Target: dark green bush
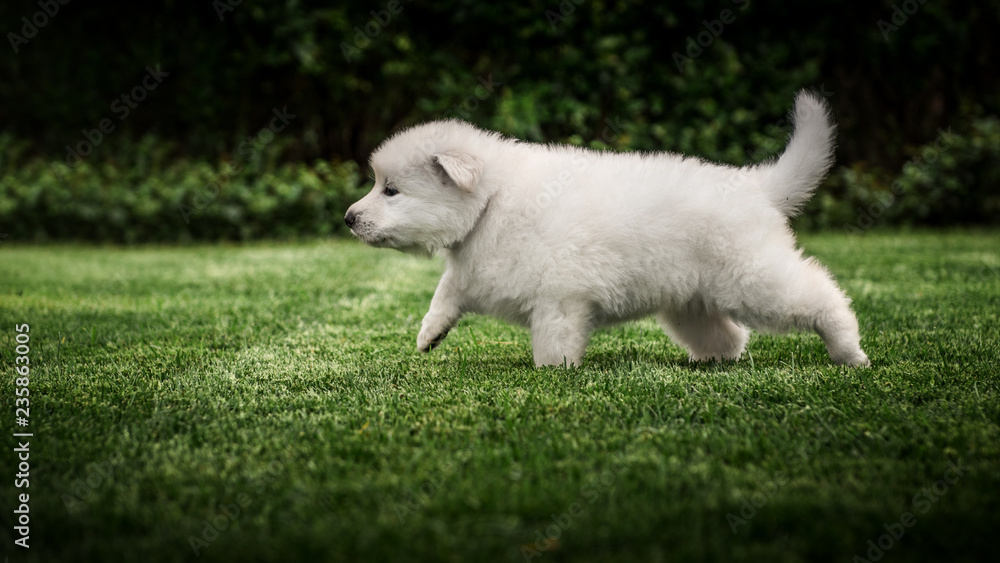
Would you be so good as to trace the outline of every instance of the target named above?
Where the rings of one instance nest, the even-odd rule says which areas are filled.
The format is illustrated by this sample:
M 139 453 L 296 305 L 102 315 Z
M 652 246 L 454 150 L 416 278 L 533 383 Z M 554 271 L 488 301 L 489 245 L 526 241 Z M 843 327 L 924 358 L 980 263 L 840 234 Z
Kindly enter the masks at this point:
M 835 169 L 825 187 L 821 188 L 798 223 L 804 228 L 840 228 L 850 233 L 861 233 L 873 227 L 888 226 L 941 226 L 961 224 L 983 225 L 1000 224 L 1000 119 L 995 116 L 970 118 L 956 128 L 942 129 L 934 140 L 926 144 L 908 149 L 909 158 L 899 170 L 893 173 L 859 162 Z
M 118 161 L 84 162 L 72 167 L 38 158 L 23 158 L 23 145 L 4 135 L 0 142 L 0 230 L 16 240 L 86 240 L 128 243 L 144 241 L 234 240 L 323 236 L 344 231 L 342 216 L 347 206 L 360 196 L 358 167 L 352 162 L 333 164 L 320 160 L 310 164 L 283 162 L 273 155 L 246 163 L 234 161 L 212 163 L 170 157 L 171 146 L 148 137 L 116 155 Z
M 28 155 L 27 144 L 5 134 L 0 137 L 0 231 L 17 240 L 85 240 L 129 243 L 312 237 L 346 232 L 341 218 L 347 207 L 364 194 L 363 180 L 354 161 L 334 164 L 319 159 L 310 164 L 287 161 L 281 157 L 286 147 L 273 146 L 249 163 L 236 160 L 210 162 L 177 156 L 173 144 L 148 136 L 134 143 L 125 143 L 105 161 L 84 161 L 74 167 Z M 1000 118 L 993 116 L 975 118 L 953 131 L 945 129 L 933 142 L 907 150 L 911 157 L 896 174 L 861 162 L 836 167 L 795 224 L 800 229 L 841 229 L 857 235 L 873 227 L 911 225 L 997 224 L 1000 213 Z M 754 148 L 740 155 L 737 144 L 730 147 L 730 162 L 758 162 L 763 156 L 780 153 L 788 127 L 775 124 L 750 137 Z M 634 137 L 625 125 L 601 141 L 572 136 L 565 141 L 600 148 L 628 150 Z M 681 143 L 711 142 L 716 133 L 710 130 L 687 137 Z M 511 119 L 503 102 L 497 119 Z
M 376 144 L 396 129 L 419 121 L 454 116 L 525 139 L 571 143 L 599 148 L 678 151 L 732 164 L 754 163 L 781 153 L 789 129 L 785 119 L 797 89 L 816 88 L 830 101 L 839 125 L 837 168 L 796 225 L 806 228 L 908 224 L 935 225 L 993 222 L 996 212 L 995 120 L 980 118 L 973 127 L 956 127 L 957 143 L 943 149 L 939 160 L 914 167 L 938 128 L 967 121 L 967 116 L 1000 114 L 1000 75 L 994 71 L 1000 46 L 1000 0 L 916 3 L 900 22 L 899 0 L 822 0 L 794 6 L 770 0 L 691 0 L 611 3 L 593 0 L 539 0 L 502 4 L 464 0 L 395 3 L 348 0 L 343 2 L 247 0 L 190 5 L 171 1 L 115 4 L 72 2 L 16 48 L 0 50 L 0 126 L 12 136 L 0 141 L 0 231 L 19 239 L 168 240 L 311 236 L 336 232 L 359 172 Z M 239 137 L 262 129 L 278 107 L 296 115 L 260 161 L 242 163 Z M 49 165 L 88 138 L 103 121 L 112 126 L 81 165 L 71 168 Z M 116 112 L 114 104 L 143 84 L 151 66 L 167 74 L 128 114 Z M 0 2 L 0 21 L 16 22 L 39 10 L 37 2 Z M 242 165 L 229 179 L 227 163 Z
M 935 142 L 919 148 L 914 153 L 890 188 L 890 193 L 898 195 L 896 205 L 889 205 L 885 219 L 894 223 L 937 225 L 950 225 L 960 223 L 1000 223 L 1000 119 L 992 116 L 973 120 L 965 130 L 953 133 L 944 131 Z

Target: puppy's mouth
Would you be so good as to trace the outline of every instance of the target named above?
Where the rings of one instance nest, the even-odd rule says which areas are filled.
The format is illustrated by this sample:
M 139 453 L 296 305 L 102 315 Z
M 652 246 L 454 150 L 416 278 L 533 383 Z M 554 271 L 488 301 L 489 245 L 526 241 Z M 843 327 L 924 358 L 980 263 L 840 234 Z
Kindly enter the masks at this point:
M 388 235 L 371 233 L 365 230 L 352 228 L 351 231 L 353 235 L 369 246 L 381 248 L 395 248 L 398 243 L 394 238 Z
M 352 233 L 367 245 L 378 248 L 383 248 L 396 250 L 404 253 L 424 257 L 432 257 L 433 251 L 422 245 L 410 243 L 406 243 L 390 235 L 381 234 L 375 234 L 367 232 L 359 232 L 352 229 Z

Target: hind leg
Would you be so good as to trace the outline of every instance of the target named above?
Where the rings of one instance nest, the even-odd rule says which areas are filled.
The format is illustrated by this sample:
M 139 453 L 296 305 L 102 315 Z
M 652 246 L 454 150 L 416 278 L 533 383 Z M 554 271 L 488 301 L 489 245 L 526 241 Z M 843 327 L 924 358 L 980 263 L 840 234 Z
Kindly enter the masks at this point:
M 717 360 L 736 360 L 742 355 L 749 336 L 748 330 L 720 312 L 708 309 L 700 303 L 692 303 L 680 310 L 664 311 L 659 317 L 664 329 L 672 340 L 688 349 L 690 361 Z
M 743 303 L 729 312 L 737 319 L 753 328 L 770 331 L 785 332 L 792 329 L 809 330 L 817 332 L 823 340 L 831 358 L 835 363 L 850 366 L 867 366 L 871 364 L 861 348 L 858 323 L 850 307 L 850 300 L 835 283 L 826 269 L 811 259 L 802 259 L 796 256 L 795 260 L 771 271 L 762 273 L 755 288 L 743 295 Z

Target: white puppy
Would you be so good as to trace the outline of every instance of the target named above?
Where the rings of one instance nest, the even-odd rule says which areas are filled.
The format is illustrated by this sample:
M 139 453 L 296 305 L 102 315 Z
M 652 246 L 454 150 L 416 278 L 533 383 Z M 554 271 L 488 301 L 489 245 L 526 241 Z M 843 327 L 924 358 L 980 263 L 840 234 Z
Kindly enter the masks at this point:
M 793 113 L 795 132 L 779 160 L 739 169 L 670 153 L 617 153 L 521 142 L 454 120 L 430 122 L 403 131 L 384 141 L 370 158 L 376 181 L 371 192 L 349 208 L 344 220 L 356 235 L 370 245 L 426 255 L 442 250 L 448 263 L 417 338 L 417 348 L 425 353 L 437 345 L 465 312 L 489 314 L 530 328 L 535 365 L 580 365 L 592 331 L 602 326 L 656 314 L 671 337 L 689 351 L 691 360 L 736 359 L 742 355 L 750 328 L 769 331 L 814 330 L 821 336 L 834 363 L 856 366 L 870 365 L 859 344 L 858 324 L 846 297 L 820 263 L 802 256 L 788 224 L 831 167 L 835 129 L 824 101 L 804 91 L 797 96 Z

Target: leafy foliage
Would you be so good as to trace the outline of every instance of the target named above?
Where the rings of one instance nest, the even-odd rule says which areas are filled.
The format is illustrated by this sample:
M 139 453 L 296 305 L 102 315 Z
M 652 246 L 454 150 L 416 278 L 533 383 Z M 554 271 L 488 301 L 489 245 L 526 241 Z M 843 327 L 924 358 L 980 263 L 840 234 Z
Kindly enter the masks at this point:
M 170 157 L 170 144 L 148 136 L 116 155 L 130 165 L 123 166 L 110 162 L 81 162 L 75 168 L 35 158 L 20 160 L 21 149 L 9 136 L 0 138 L 0 154 L 7 155 L 0 163 L 0 224 L 15 240 L 88 240 L 129 243 L 143 241 L 175 242 L 193 240 L 241 240 L 259 238 L 294 238 L 302 236 L 323 236 L 343 231 L 342 210 L 360 196 L 358 170 L 353 162 L 338 164 L 281 162 L 275 155 L 242 165 L 233 161 L 212 163 Z
M 897 172 L 892 173 L 862 163 L 836 168 L 827 188 L 817 194 L 799 221 L 801 227 L 841 228 L 850 233 L 861 233 L 874 226 L 901 225 L 917 225 L 996 224 L 1000 215 L 1000 193 L 996 188 L 1000 183 L 1000 119 L 992 116 L 972 119 L 956 130 L 942 130 L 932 142 L 907 150 L 910 157 Z
M 801 224 L 840 228 L 857 206 L 871 204 L 865 192 L 885 191 L 916 148 L 933 142 L 939 129 L 963 130 L 974 120 L 1000 115 L 1000 76 L 992 69 L 999 50 L 1000 0 L 947 2 L 822 0 L 795 7 L 769 0 L 736 0 L 612 3 L 599 0 L 537 0 L 504 5 L 461 0 L 360 2 L 218 0 L 193 7 L 171 0 L 145 3 L 116 3 L 113 10 L 76 2 L 64 5 L 28 38 L 22 19 L 40 9 L 38 3 L 3 3 L 0 14 L 27 41 L 0 53 L 0 67 L 8 79 L 0 82 L 0 123 L 16 139 L 28 141 L 27 155 L 60 162 L 104 122 L 111 128 L 87 159 L 99 172 L 107 162 L 134 183 L 145 166 L 117 155 L 141 155 L 133 139 L 159 138 L 169 147 L 169 159 L 192 166 L 193 180 L 181 182 L 178 168 L 168 182 L 197 185 L 218 172 L 218 163 L 230 161 L 241 139 L 266 125 L 276 107 L 299 115 L 282 136 L 281 162 L 353 161 L 360 171 L 377 143 L 395 129 L 420 121 L 451 115 L 522 138 L 626 150 L 671 150 L 734 164 L 757 162 L 780 152 L 789 128 L 785 118 L 796 90 L 809 87 L 825 94 L 840 124 L 838 159 L 843 168 L 823 191 L 829 198 L 817 204 L 820 215 Z M 936 217 L 937 199 L 920 201 L 926 213 L 901 204 L 879 220 L 889 223 L 947 224 L 983 218 L 957 209 Z M 188 231 L 191 236 L 270 236 L 276 232 L 262 225 L 236 226 L 223 214 L 205 216 L 222 224 Z M 996 163 L 976 156 L 978 164 L 959 175 L 982 186 L 998 174 Z M 154 90 L 141 91 L 150 66 L 168 73 Z M 98 201 L 123 208 L 110 195 L 128 191 L 108 183 Z M 28 231 L 58 230 L 36 222 L 65 216 L 35 215 Z M 107 227 L 92 225 L 80 231 L 104 239 Z M 935 171 L 959 170 L 968 159 L 957 157 L 953 168 L 942 162 Z M 965 210 L 990 210 L 989 203 L 972 199 Z M 148 238 L 146 226 L 134 228 L 136 240 Z M 128 98 L 129 112 L 115 112 Z M 111 217 L 111 209 L 88 214 Z

